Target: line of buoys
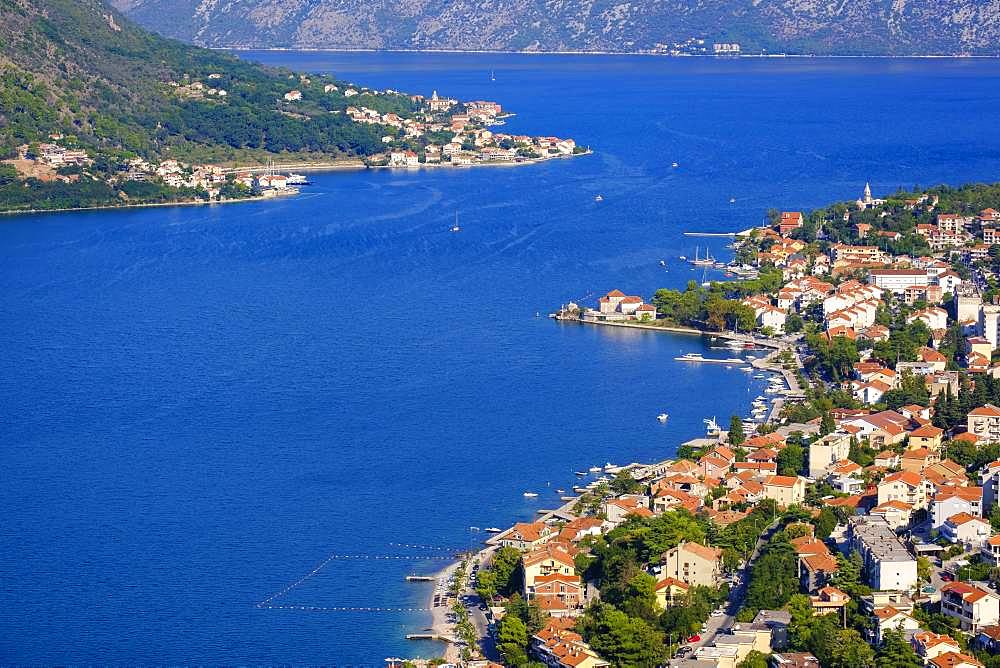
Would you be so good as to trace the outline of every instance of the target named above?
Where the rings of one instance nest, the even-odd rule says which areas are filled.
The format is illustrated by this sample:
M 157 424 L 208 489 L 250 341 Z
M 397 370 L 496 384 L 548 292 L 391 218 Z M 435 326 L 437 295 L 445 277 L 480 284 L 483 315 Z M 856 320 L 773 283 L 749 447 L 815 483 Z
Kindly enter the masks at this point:
M 436 556 L 394 555 L 376 555 L 347 554 L 343 555 L 331 555 L 330 560 L 413 560 L 417 561 L 432 560 L 444 560 L 451 561 L 452 557 Z
M 427 612 L 431 610 L 430 608 L 407 608 L 385 607 L 348 607 L 344 606 L 338 607 L 298 605 L 260 605 L 256 607 L 266 609 L 303 611 L 318 612 L 390 612 L 394 613 L 399 612 Z
M 334 555 L 331 555 L 306 575 L 289 585 L 285 588 L 273 594 L 257 604 L 257 607 L 264 607 L 275 599 L 281 597 L 302 584 L 320 572 L 328 563 L 334 559 Z
M 417 549 L 437 551 L 443 551 L 451 553 L 457 553 L 463 551 L 459 548 L 454 548 L 416 544 L 388 543 L 389 546 L 413 549 Z
M 268 607 L 271 602 L 286 595 L 294 589 L 300 586 L 323 570 L 331 561 L 338 560 L 413 560 L 417 561 L 436 560 L 452 560 L 452 557 L 437 556 L 393 555 L 387 555 L 331 554 L 322 562 L 306 575 L 277 592 L 257 603 L 256 607 L 261 608 Z

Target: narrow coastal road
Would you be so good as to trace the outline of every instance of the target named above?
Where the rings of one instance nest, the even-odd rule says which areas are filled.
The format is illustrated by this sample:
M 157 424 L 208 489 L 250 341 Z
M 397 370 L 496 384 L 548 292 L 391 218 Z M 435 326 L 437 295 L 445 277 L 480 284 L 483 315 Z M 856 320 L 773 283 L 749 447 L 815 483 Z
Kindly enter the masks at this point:
M 706 623 L 706 632 L 702 634 L 699 642 L 688 644 L 694 651 L 703 646 L 712 646 L 720 630 L 732 628 L 736 620 L 736 615 L 742 607 L 747 593 L 752 567 L 780 524 L 780 519 L 776 518 L 760 535 L 745 565 L 740 571 L 740 584 L 731 591 L 726 607 L 726 614 L 718 617 L 710 617 Z M 682 668 L 686 664 L 688 659 L 672 659 L 668 665 Z
M 464 597 L 471 621 L 475 629 L 479 644 L 480 651 L 485 658 L 500 663 L 500 656 L 496 646 L 495 639 L 489 629 L 489 622 L 484 602 L 476 591 L 473 582 L 473 573 L 471 569 L 466 584 L 466 592 Z M 490 547 L 479 552 L 475 561 L 480 571 L 489 563 L 496 548 Z

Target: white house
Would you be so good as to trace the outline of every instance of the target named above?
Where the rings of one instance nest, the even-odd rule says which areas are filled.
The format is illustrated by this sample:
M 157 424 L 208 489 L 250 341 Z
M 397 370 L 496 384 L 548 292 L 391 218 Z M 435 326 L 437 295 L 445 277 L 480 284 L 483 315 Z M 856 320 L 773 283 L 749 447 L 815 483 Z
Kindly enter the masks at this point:
M 938 529 L 951 517 L 960 513 L 967 513 L 974 516 L 982 516 L 983 487 L 942 487 L 935 494 L 932 503 L 932 512 L 933 528 Z
M 991 526 L 989 522 L 983 518 L 974 516 L 963 512 L 949 517 L 940 528 L 940 534 L 950 542 L 966 546 L 969 550 L 979 550 L 985 545 L 990 536 Z
M 995 592 L 983 589 L 965 582 L 948 582 L 941 590 L 941 612 L 958 620 L 962 630 L 976 632 L 982 627 L 997 624 L 1000 619 L 1000 599 Z
M 786 312 L 780 308 L 771 305 L 761 309 L 757 316 L 757 323 L 762 328 L 770 328 L 777 332 L 783 332 L 787 316 Z

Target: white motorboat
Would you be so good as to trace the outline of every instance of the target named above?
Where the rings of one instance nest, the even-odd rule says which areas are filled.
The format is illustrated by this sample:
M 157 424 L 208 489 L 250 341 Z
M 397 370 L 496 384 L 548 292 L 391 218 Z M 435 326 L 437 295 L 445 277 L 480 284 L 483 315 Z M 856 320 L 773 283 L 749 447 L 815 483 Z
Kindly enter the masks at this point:
M 717 422 L 715 417 L 708 419 L 704 419 L 703 421 L 706 426 L 706 433 L 709 438 L 713 438 L 719 436 L 721 433 L 721 429 Z
M 538 494 L 533 492 L 525 492 L 524 491 L 523 496 L 527 498 L 534 498 L 538 496 Z
M 598 473 L 602 471 L 602 468 L 598 466 L 594 466 L 589 468 L 590 473 Z
M 289 185 L 311 185 L 308 179 L 305 175 L 294 173 L 289 173 L 286 177 L 286 183 Z
M 594 197 L 594 201 L 597 202 L 602 202 L 604 198 L 603 197 L 601 194 L 599 194 Z
M 503 531 L 499 528 L 495 527 L 488 527 L 484 529 L 484 531 L 490 533 L 500 533 Z
M 663 423 L 667 422 L 667 421 L 669 417 L 667 413 L 661 413 L 656 418 L 659 422 Z

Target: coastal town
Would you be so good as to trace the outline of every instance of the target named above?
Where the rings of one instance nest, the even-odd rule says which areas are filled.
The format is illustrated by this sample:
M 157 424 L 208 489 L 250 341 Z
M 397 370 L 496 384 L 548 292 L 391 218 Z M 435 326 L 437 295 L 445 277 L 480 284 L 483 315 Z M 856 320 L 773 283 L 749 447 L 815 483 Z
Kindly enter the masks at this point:
M 291 162 L 287 169 L 274 169 L 272 157 L 263 165 L 248 166 L 193 163 L 171 158 L 157 160 L 132 153 L 110 156 L 81 145 L 71 134 L 51 133 L 46 142 L 19 145 L 16 156 L 0 162 L 0 167 L 11 171 L 9 177 L 73 187 L 95 182 L 111 188 L 118 196 L 112 204 L 123 205 L 147 202 L 214 202 L 265 198 L 296 194 L 309 180 L 295 171 L 349 167 L 419 168 L 423 167 L 527 164 L 590 153 L 570 138 L 503 133 L 497 129 L 513 115 L 505 112 L 499 103 L 482 100 L 463 102 L 434 93 L 428 97 L 329 83 L 322 86 L 322 94 L 353 102 L 344 109 L 331 109 L 328 113 L 345 116 L 350 122 L 379 132 L 382 150 L 352 161 Z M 227 90 L 213 86 L 212 74 L 207 81 L 168 82 L 176 97 L 186 101 L 210 99 L 216 105 L 227 105 Z M 304 102 L 303 91 L 293 87 L 277 101 L 290 115 Z M 298 82 L 304 88 L 313 82 L 303 75 Z
M 677 446 L 676 453 L 657 462 L 595 466 L 576 473 L 579 482 L 561 496 L 561 506 L 495 533 L 481 550 L 440 576 L 452 593 L 435 617 L 434 637 L 449 643 L 441 663 L 470 666 L 675 666 L 686 668 L 925 666 L 932 668 L 994 668 L 1000 649 L 1000 212 L 982 203 L 1000 202 L 1000 188 L 984 186 L 875 197 L 867 184 L 857 200 L 810 212 L 770 211 L 769 224 L 733 235 L 733 269 L 743 269 L 741 279 L 689 284 L 685 291 L 660 289 L 648 298 L 613 289 L 591 305 L 567 304 L 553 315 L 562 322 L 697 333 L 729 352 L 728 359 L 686 355 L 677 359 L 695 364 L 716 362 L 768 382 L 767 396 L 754 398 L 750 416 L 733 416 L 726 426 L 706 418 L 706 433 Z

